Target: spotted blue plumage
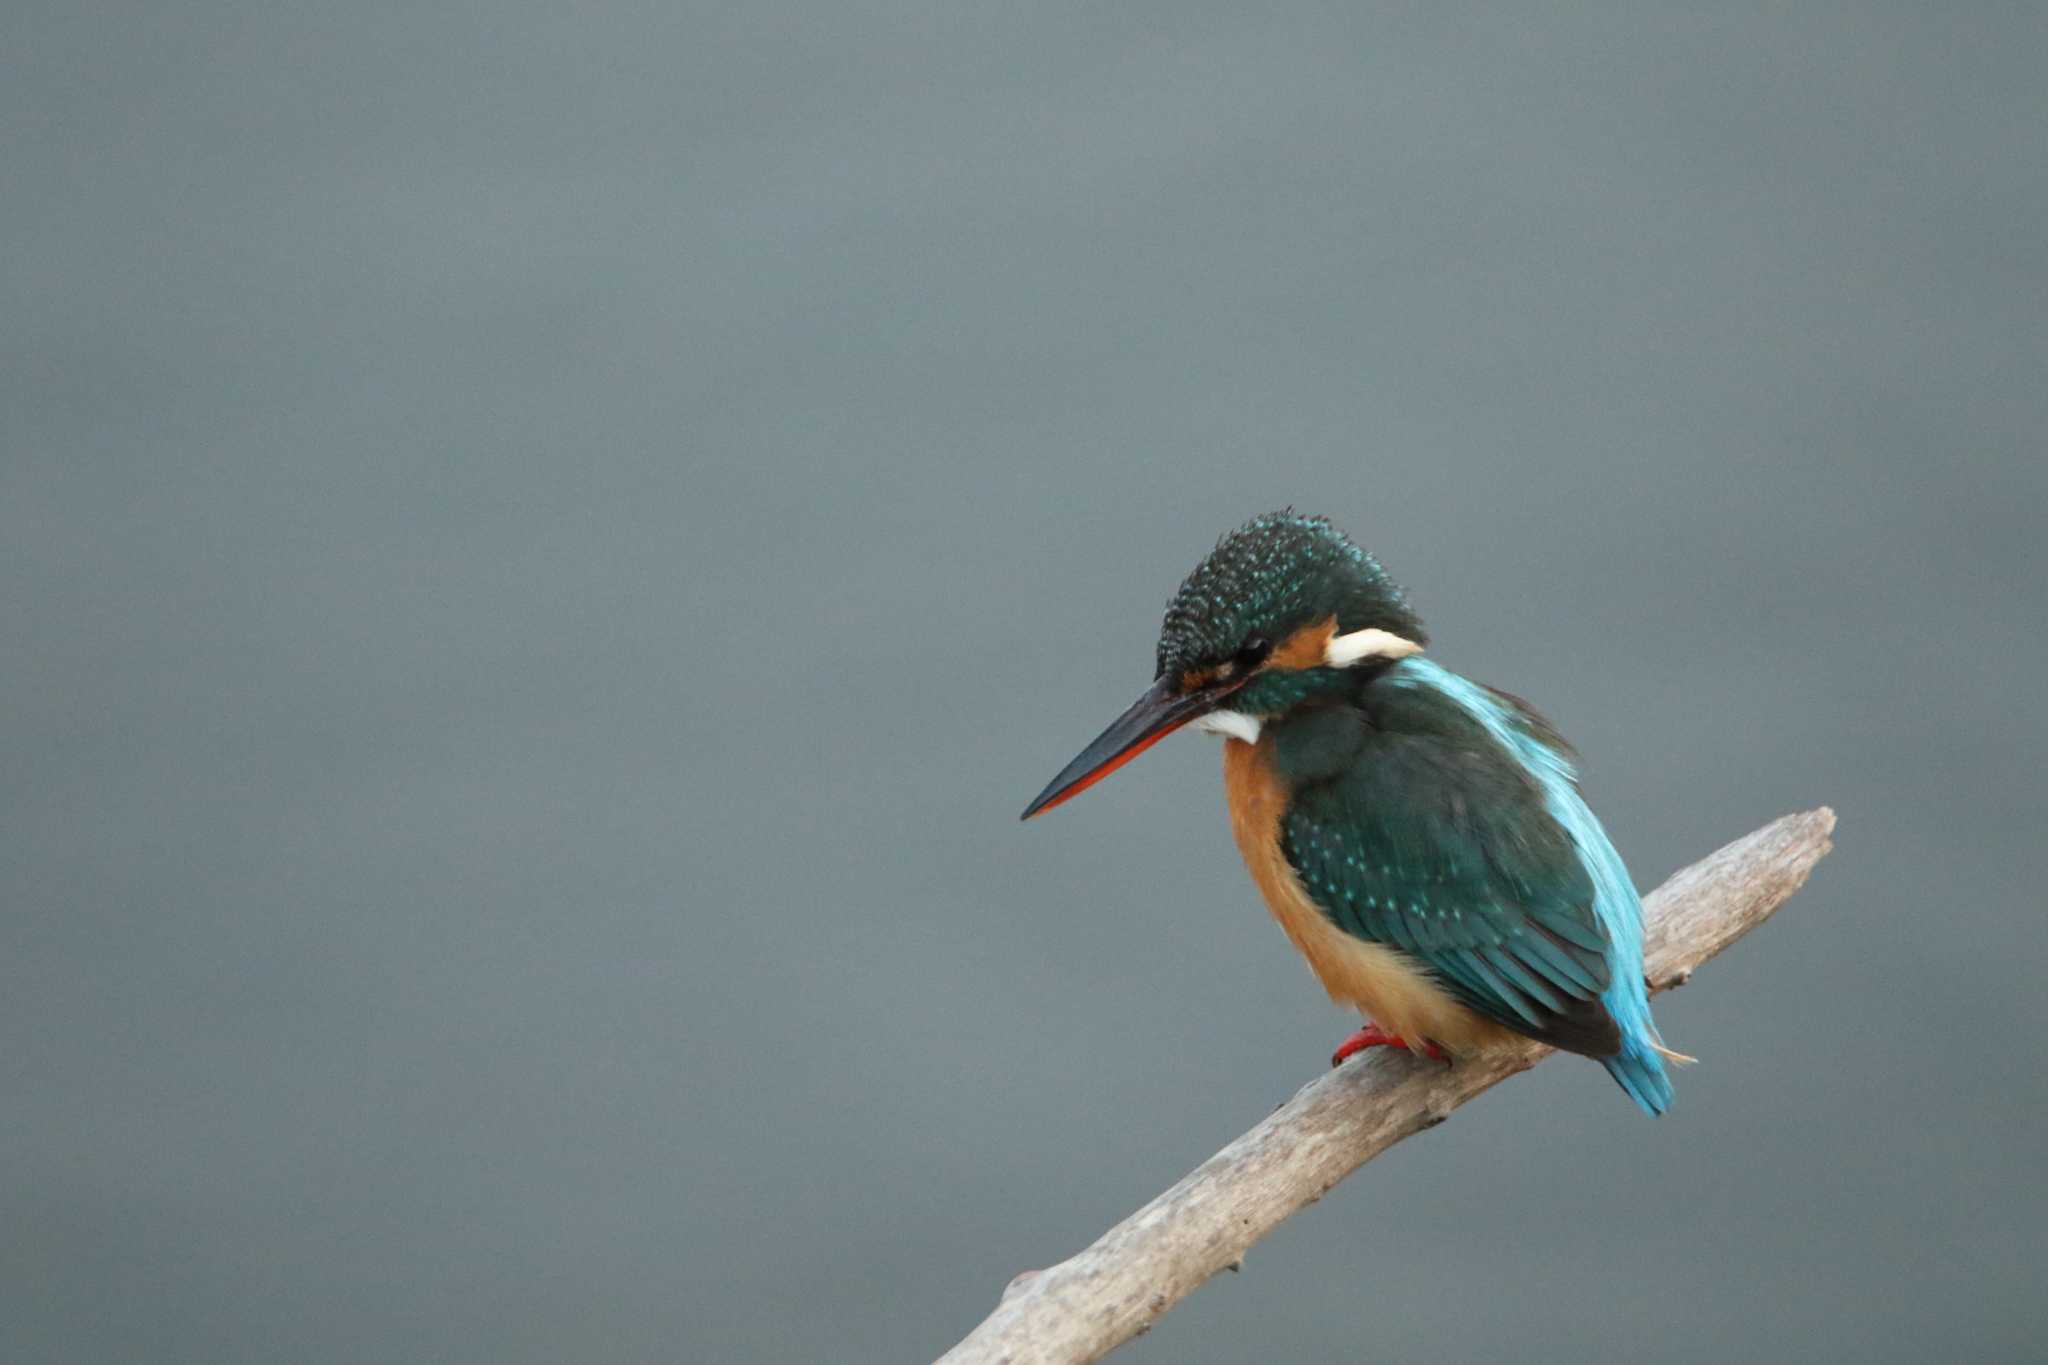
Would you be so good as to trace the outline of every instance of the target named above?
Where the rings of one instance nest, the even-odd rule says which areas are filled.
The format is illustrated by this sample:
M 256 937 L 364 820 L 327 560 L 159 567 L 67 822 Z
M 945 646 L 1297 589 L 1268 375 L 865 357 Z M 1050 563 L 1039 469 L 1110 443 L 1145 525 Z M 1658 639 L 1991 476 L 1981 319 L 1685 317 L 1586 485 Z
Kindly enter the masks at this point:
M 1533 729 L 1498 696 L 1426 658 L 1406 659 L 1388 671 L 1384 684 L 1406 688 L 1428 688 L 1453 701 L 1507 751 L 1542 791 L 1545 809 L 1571 839 L 1594 889 L 1593 910 L 1607 938 L 1605 953 L 1611 979 L 1599 999 L 1620 1029 L 1622 1047 L 1617 1055 L 1600 1059 L 1624 1090 L 1649 1114 L 1663 1114 L 1673 1099 L 1673 1089 L 1659 1047 L 1661 1042 L 1650 1014 L 1644 975 L 1640 900 L 1620 856 L 1577 790 L 1577 771 L 1568 753 Z
M 1325 518 L 1299 514 L 1289 510 L 1260 515 L 1226 536 L 1182 583 L 1165 615 L 1157 651 L 1157 677 L 1232 654 L 1255 629 L 1333 618 L 1347 631 L 1377 627 L 1424 645 L 1429 637 L 1401 591 L 1374 557 L 1353 543 Z

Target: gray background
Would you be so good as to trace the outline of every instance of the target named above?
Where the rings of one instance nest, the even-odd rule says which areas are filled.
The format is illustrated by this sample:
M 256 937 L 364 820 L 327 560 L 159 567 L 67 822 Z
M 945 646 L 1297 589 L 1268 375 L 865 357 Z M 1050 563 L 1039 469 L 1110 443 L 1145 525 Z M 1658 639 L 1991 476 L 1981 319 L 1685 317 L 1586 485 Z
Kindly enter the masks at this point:
M 1645 1121 L 1594 1065 L 1550 1064 L 1370 1168 L 1129 1349 L 1132 1361 L 2012 1359 L 2041 1350 L 2044 644 L 2045 25 L 2037 5 L 1234 5 L 198 3 L 14 5 L 5 57 L 0 870 L 0 1357 L 10 1361 L 908 1361 L 932 1356 L 980 1317 L 1012 1274 L 1069 1253 L 1292 1093 L 1347 1028 L 1259 908 L 1227 839 L 1213 740 L 1181 738 L 1044 822 L 1014 823 L 1023 802 L 1145 683 L 1161 606 L 1219 532 L 1281 503 L 1332 514 L 1408 583 L 1449 665 L 1536 699 L 1584 749 L 1594 801 L 1644 885 L 1782 811 L 1833 802 L 1841 847 L 1788 912 L 1659 1009 L 1672 1042 L 1700 1055 L 1668 1120 Z

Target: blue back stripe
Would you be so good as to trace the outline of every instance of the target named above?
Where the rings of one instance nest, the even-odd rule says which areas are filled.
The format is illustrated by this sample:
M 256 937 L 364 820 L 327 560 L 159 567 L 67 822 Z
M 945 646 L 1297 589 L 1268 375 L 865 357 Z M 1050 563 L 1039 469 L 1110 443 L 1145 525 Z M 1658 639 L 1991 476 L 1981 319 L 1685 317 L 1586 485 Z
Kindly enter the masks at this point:
M 1609 937 L 1606 952 L 1612 980 L 1600 999 L 1621 1030 L 1624 1047 L 1619 1057 L 1602 1060 L 1627 1092 L 1647 1111 L 1661 1114 L 1671 1100 L 1671 1086 L 1656 1046 L 1661 1042 L 1650 1014 L 1643 972 L 1640 900 L 1622 860 L 1576 788 L 1577 772 L 1569 756 L 1540 741 L 1519 726 L 1513 712 L 1491 693 L 1423 656 L 1404 659 L 1387 671 L 1386 682 L 1400 687 L 1428 687 L 1454 702 L 1483 727 L 1537 783 L 1544 796 L 1546 810 L 1571 837 L 1595 889 L 1594 913 Z

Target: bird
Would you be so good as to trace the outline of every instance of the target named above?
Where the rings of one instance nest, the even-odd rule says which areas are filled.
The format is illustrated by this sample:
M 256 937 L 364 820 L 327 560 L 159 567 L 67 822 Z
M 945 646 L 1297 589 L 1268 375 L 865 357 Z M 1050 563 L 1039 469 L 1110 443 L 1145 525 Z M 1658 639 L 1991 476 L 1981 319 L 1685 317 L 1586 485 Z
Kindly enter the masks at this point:
M 1466 679 L 1430 658 L 1425 624 L 1381 564 L 1326 518 L 1286 510 L 1260 515 L 1225 535 L 1180 585 L 1163 618 L 1152 685 L 1050 782 L 1022 813 L 1026 821 L 1075 797 L 1175 731 L 1190 726 L 1223 737 L 1223 779 L 1234 841 L 1266 906 L 1332 998 L 1363 1013 L 1367 1023 L 1338 1046 L 1332 1066 L 1372 1046 L 1396 1046 L 1449 1063 L 1529 1038 L 1600 1061 L 1642 1111 L 1662 1115 L 1674 1096 L 1667 1063 L 1693 1060 L 1664 1046 L 1650 1010 L 1644 974 L 1640 898 L 1620 855 L 1580 793 L 1578 758 L 1553 726 L 1518 696 Z

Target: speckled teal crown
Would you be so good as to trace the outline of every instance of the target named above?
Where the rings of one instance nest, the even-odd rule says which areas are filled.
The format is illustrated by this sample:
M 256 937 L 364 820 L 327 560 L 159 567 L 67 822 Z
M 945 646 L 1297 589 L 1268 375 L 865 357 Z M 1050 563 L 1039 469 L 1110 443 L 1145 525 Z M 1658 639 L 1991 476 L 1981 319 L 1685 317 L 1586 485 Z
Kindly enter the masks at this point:
M 1277 643 L 1302 626 L 1336 616 L 1340 633 L 1378 627 L 1426 645 L 1423 623 L 1408 606 L 1403 593 L 1372 556 L 1352 542 L 1325 518 L 1298 514 L 1289 510 L 1260 515 L 1226 536 L 1183 582 L 1165 614 L 1157 655 L 1159 676 L 1231 658 L 1253 635 Z

